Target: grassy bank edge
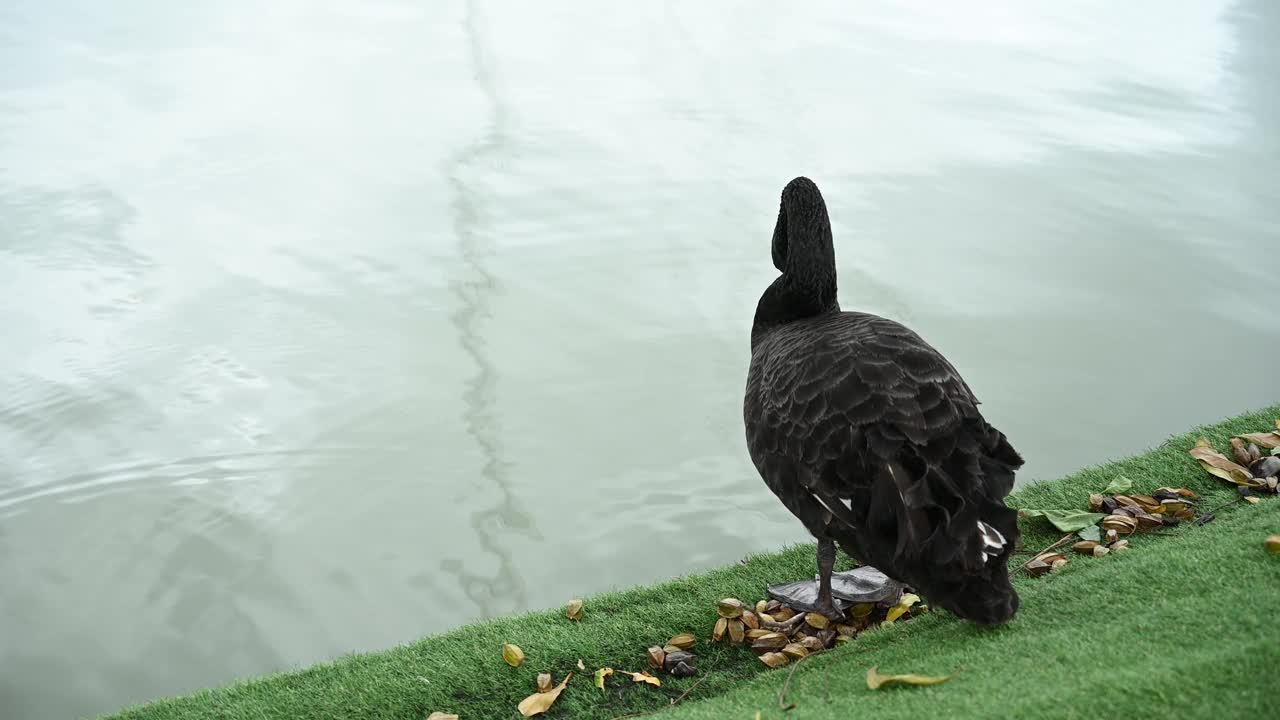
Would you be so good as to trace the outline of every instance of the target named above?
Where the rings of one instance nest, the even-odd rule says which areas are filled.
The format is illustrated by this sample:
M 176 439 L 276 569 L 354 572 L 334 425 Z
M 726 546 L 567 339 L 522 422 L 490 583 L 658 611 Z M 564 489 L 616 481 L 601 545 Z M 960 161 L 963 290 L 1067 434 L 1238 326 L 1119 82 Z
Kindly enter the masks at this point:
M 717 701 L 694 702 L 735 690 L 734 698 L 748 698 L 787 673 L 769 672 L 745 650 L 701 642 L 696 647 L 699 676 L 688 680 L 665 679 L 662 689 L 612 683 L 605 694 L 591 686 L 590 674 L 596 667 L 642 670 L 644 648 L 683 631 L 705 638 L 714 619 L 714 602 L 721 597 L 760 598 L 766 581 L 810 576 L 814 572 L 812 546 L 804 544 L 749 557 L 741 563 L 651 586 L 589 596 L 585 618 L 576 624 L 554 609 L 469 625 L 382 652 L 353 655 L 298 671 L 277 674 L 131 708 L 109 717 L 121 720 L 167 720 L 171 718 L 421 718 L 433 710 L 453 712 L 466 719 L 516 717 L 515 705 L 531 692 L 538 672 L 552 672 L 558 681 L 569 670 L 576 674 L 562 698 L 545 718 L 607 718 L 662 709 L 693 687 L 677 714 L 713 718 Z M 1201 493 L 1206 507 L 1231 499 L 1234 491 L 1200 471 L 1185 451 L 1200 434 L 1224 449 L 1230 435 L 1273 428 L 1280 404 L 1199 428 L 1173 438 L 1147 453 L 1085 469 L 1064 478 L 1020 489 L 1009 500 L 1018 508 L 1080 508 L 1082 499 L 1122 473 L 1135 481 L 1135 491 L 1148 492 L 1162 485 L 1186 486 Z M 861 645 L 886 648 L 896 634 L 935 632 L 945 638 L 973 630 L 940 612 L 857 641 Z M 1024 547 L 1037 550 L 1061 536 L 1041 520 L 1024 522 Z M 527 662 L 514 670 L 503 663 L 498 649 L 507 641 L 523 647 Z M 1143 545 L 1173 542 L 1192 529 L 1178 529 L 1169 537 L 1143 537 Z M 1034 597 L 1050 584 L 1023 578 L 1017 583 Z M 832 663 L 865 650 L 859 647 L 829 654 Z M 1237 521 L 1224 517 L 1224 527 Z M 579 658 L 588 670 L 577 669 Z

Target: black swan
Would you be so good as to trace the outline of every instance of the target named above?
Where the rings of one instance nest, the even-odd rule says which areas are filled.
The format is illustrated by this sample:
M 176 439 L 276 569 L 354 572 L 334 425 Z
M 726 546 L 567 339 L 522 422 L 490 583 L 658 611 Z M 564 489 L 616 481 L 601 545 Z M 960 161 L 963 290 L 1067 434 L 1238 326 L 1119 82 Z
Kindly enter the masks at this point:
M 1024 461 L 1002 433 L 984 420 L 973 392 L 948 360 L 909 328 L 873 314 L 841 311 L 838 302 L 832 231 L 823 196 L 811 180 L 799 176 L 785 186 L 772 241 L 772 259 L 781 275 L 764 291 L 757 306 L 751 336 L 752 355 L 743 406 L 749 456 L 767 485 L 818 541 L 814 609 L 835 619 L 841 612 L 831 590 L 837 543 L 850 557 L 916 589 L 930 603 L 985 626 L 1005 623 L 1017 612 L 1019 598 L 1010 583 L 1007 563 L 1018 538 L 1016 511 L 1003 503 Z

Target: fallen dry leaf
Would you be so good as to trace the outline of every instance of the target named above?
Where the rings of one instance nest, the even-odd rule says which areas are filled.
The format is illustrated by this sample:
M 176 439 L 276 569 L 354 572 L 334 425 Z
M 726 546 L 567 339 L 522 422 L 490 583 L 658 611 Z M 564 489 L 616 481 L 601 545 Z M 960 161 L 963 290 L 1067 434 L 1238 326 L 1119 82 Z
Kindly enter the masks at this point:
M 728 619 L 732 619 L 740 617 L 746 605 L 741 601 L 735 598 L 726 598 L 718 602 L 717 606 L 717 610 L 720 617 Z
M 1254 505 L 1258 504 L 1261 500 L 1255 496 L 1247 496 L 1243 498 L 1245 502 Z
M 584 604 L 583 600 L 574 598 L 576 599 L 571 600 L 566 607 L 566 616 L 571 620 L 579 621 L 582 617 L 584 609 Z
M 517 709 L 523 716 L 527 717 L 546 712 L 560 695 L 572 676 L 571 671 L 560 684 L 546 692 L 539 692 L 529 696 L 519 703 Z
M 459 716 L 455 714 L 452 714 L 436 711 L 427 716 L 426 720 L 459 720 Z
M 879 673 L 875 665 L 867 671 L 867 684 L 870 689 L 875 690 L 887 685 L 897 683 L 913 685 L 936 685 L 947 681 L 958 675 L 959 671 L 946 676 L 926 676 L 915 674 L 887 675 Z
M 1280 535 L 1271 535 L 1264 541 L 1264 546 L 1268 553 L 1274 555 L 1280 554 Z
M 696 639 L 692 633 L 681 633 L 669 639 L 667 644 L 682 650 L 686 650 L 695 645 Z
M 552 679 L 550 673 L 539 673 L 536 680 L 537 691 L 542 693 L 549 692 L 552 687 Z
M 745 624 L 739 619 L 736 618 L 727 620 L 728 626 L 728 630 L 731 644 L 741 644 L 745 636 Z
M 895 606 L 889 608 L 886 614 L 886 621 L 892 623 L 898 619 L 920 600 L 918 595 L 911 593 L 904 593 Z
M 1280 448 L 1280 432 L 1270 432 L 1266 433 L 1257 433 L 1247 434 L 1239 436 L 1240 439 L 1247 440 L 1262 447 L 1271 448 Z
M 660 647 L 654 646 L 647 649 L 647 661 L 650 667 L 657 669 L 662 667 L 665 660 L 666 654 L 665 650 Z
M 638 672 L 618 671 L 624 674 L 629 675 L 635 683 L 647 683 L 656 686 L 661 686 L 661 681 L 657 678 L 645 672 Z
M 789 662 L 789 658 L 781 652 L 767 652 L 762 654 L 759 659 L 767 666 L 771 668 L 781 667 Z
M 720 617 L 716 622 L 713 629 L 712 640 L 716 642 L 722 640 L 727 631 L 728 621 L 726 618 Z
M 523 651 L 517 646 L 513 644 L 504 644 L 502 648 L 502 656 L 505 662 L 512 667 L 517 667 L 524 661 L 525 657 Z
M 1239 464 L 1243 466 L 1248 466 L 1253 460 L 1248 449 L 1245 446 L 1243 441 L 1238 437 L 1233 437 L 1230 441 L 1233 459 Z
M 601 691 L 605 691 L 605 678 L 613 674 L 614 672 L 612 668 L 606 668 L 601 668 L 596 671 L 594 675 L 595 679 L 595 684 Z
M 1231 483 L 1243 486 L 1254 487 L 1259 485 L 1248 470 L 1214 450 L 1205 438 L 1200 438 L 1195 447 L 1188 451 L 1191 456 L 1199 461 L 1202 467 L 1208 472 Z

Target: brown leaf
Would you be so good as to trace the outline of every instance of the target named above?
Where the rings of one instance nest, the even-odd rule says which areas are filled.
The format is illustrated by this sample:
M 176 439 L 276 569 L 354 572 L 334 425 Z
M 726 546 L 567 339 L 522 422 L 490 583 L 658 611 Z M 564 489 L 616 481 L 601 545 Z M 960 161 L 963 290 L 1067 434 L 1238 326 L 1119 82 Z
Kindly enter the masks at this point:
M 758 651 L 768 651 L 779 650 L 785 646 L 788 642 L 788 638 L 785 634 L 777 632 L 771 632 L 753 641 L 752 649 Z
M 605 691 L 605 678 L 614 673 L 613 668 L 601 668 L 596 671 L 594 675 L 595 679 L 595 684 L 601 691 Z
M 747 629 L 756 629 L 760 627 L 758 615 L 751 611 L 744 611 L 740 618 Z
M 1103 519 L 1101 523 L 1103 530 L 1114 530 L 1121 536 L 1132 534 L 1138 528 L 1138 521 L 1134 518 L 1121 515 L 1110 515 Z
M 527 717 L 542 713 L 549 709 L 562 692 L 572 676 L 571 671 L 561 683 L 547 692 L 539 692 L 529 696 L 519 703 L 517 709 L 523 716 Z
M 636 672 L 618 671 L 623 674 L 631 676 L 633 681 L 639 683 L 647 683 L 656 686 L 661 686 L 661 681 L 657 678 L 645 672 Z
M 584 602 L 580 599 L 572 599 L 566 607 L 566 616 L 571 620 L 579 620 L 582 618 L 584 610 Z
M 1246 434 L 1238 437 L 1249 441 L 1262 447 L 1271 448 L 1275 448 L 1280 447 L 1280 431 L 1275 432 Z
M 504 644 L 502 648 L 502 656 L 505 662 L 512 667 L 517 667 L 522 664 L 525 658 L 523 651 L 517 646 L 513 644 Z
M 541 693 L 545 693 L 550 691 L 552 687 L 552 678 L 550 673 L 539 673 L 536 679 L 536 683 L 537 691 Z
M 1164 492 L 1176 494 L 1189 499 L 1198 499 L 1198 495 L 1193 491 L 1183 488 L 1162 487 L 1157 490 L 1157 492 Z
M 1128 507 L 1140 507 L 1139 503 L 1133 498 L 1127 495 L 1118 494 L 1114 496 L 1114 498 L 1118 505 Z
M 452 714 L 436 711 L 427 716 L 426 720 L 459 720 L 459 716 L 455 714 Z
M 1149 513 L 1153 513 L 1160 506 L 1160 502 L 1148 495 L 1143 495 L 1139 494 L 1130 496 L 1143 510 Z
M 717 619 L 713 630 L 712 639 L 714 642 L 718 642 L 723 639 L 727 631 L 727 626 L 728 620 L 722 617 Z
M 738 618 L 728 619 L 728 631 L 731 644 L 742 644 L 745 634 L 745 627 L 742 621 Z
M 946 676 L 927 676 L 914 674 L 892 675 L 878 673 L 877 667 L 873 666 L 867 671 L 867 684 L 869 689 L 875 690 L 887 685 L 897 683 L 913 685 L 936 685 L 947 681 L 958 675 L 960 671 Z
M 792 659 L 798 660 L 808 655 L 809 653 L 808 649 L 800 643 L 789 643 L 782 649 L 782 653 Z
M 1028 573 L 1034 577 L 1038 577 L 1051 571 L 1052 565 L 1037 559 L 1033 559 L 1027 562 L 1024 566 Z
M 790 660 L 787 656 L 780 652 L 768 652 L 760 655 L 760 660 L 766 665 L 771 668 L 776 668 L 786 664 Z
M 1230 444 L 1232 451 L 1232 456 L 1237 463 L 1243 466 L 1248 466 L 1252 461 L 1250 454 L 1240 437 L 1234 437 L 1230 439 Z
M 717 607 L 718 614 L 723 618 L 730 619 L 734 619 L 740 617 L 746 605 L 741 601 L 735 598 L 726 598 L 718 602 Z
M 647 649 L 647 661 L 650 667 L 657 669 L 662 667 L 665 660 L 666 654 L 665 649 L 655 646 Z
M 1077 553 L 1085 555 L 1092 555 L 1094 548 L 1098 547 L 1100 543 L 1085 540 L 1076 543 L 1072 546 L 1072 550 Z M 1109 533 L 1115 531 L 1108 530 Z
M 1241 486 L 1256 487 L 1258 484 L 1247 469 L 1230 460 L 1212 448 L 1205 439 L 1201 438 L 1197 443 L 1195 447 L 1188 451 L 1191 456 L 1199 461 L 1202 467 L 1208 472 L 1227 481 Z
M 681 633 L 669 639 L 667 645 L 673 646 L 682 650 L 686 650 L 692 647 L 696 644 L 696 637 L 691 633 Z

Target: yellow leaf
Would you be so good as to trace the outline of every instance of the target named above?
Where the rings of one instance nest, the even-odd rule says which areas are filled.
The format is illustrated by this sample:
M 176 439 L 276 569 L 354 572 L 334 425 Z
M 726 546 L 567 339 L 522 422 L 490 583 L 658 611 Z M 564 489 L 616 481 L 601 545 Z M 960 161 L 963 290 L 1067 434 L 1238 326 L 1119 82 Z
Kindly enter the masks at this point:
M 892 623 L 898 619 L 920 600 L 918 595 L 911 593 L 907 593 L 902 595 L 898 603 L 887 611 L 886 616 L 886 621 Z
M 1280 535 L 1270 535 L 1264 542 L 1264 546 L 1267 552 L 1272 555 L 1276 555 L 1280 554 Z
M 1200 461 L 1203 468 L 1210 473 L 1231 483 L 1251 487 L 1257 487 L 1262 484 L 1253 478 L 1251 473 L 1245 468 L 1227 458 L 1212 448 L 1205 439 L 1201 438 L 1189 452 L 1192 457 Z
M 605 678 L 614 673 L 613 668 L 600 668 L 594 673 L 595 680 L 595 684 L 600 690 L 605 691 Z
M 644 672 L 637 672 L 619 671 L 623 674 L 630 675 L 634 682 L 639 682 L 648 683 L 655 686 L 661 686 L 661 682 L 659 679 Z
M 450 714 L 437 711 L 438 712 L 433 712 L 428 716 L 426 720 L 459 720 L 459 716 L 455 714 Z
M 868 669 L 866 681 L 869 689 L 875 690 L 887 685 L 897 683 L 913 685 L 937 685 L 954 678 L 959 672 L 946 676 L 926 676 L 914 674 L 890 675 L 878 673 L 876 665 Z
M 562 692 L 572 676 L 571 671 L 559 685 L 547 692 L 541 692 L 531 695 L 520 702 L 517 708 L 522 715 L 527 717 L 542 713 L 548 710 Z
M 574 620 L 580 620 L 583 614 L 584 608 L 583 600 L 575 598 L 569 602 L 566 608 L 566 614 L 569 619 Z
M 512 667 L 518 667 L 524 660 L 524 654 L 520 647 L 513 644 L 504 644 L 502 650 L 502 656 L 505 662 Z

